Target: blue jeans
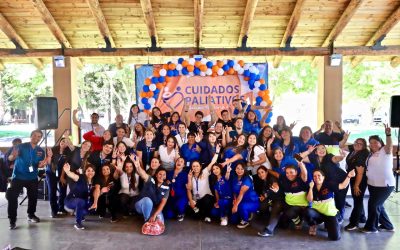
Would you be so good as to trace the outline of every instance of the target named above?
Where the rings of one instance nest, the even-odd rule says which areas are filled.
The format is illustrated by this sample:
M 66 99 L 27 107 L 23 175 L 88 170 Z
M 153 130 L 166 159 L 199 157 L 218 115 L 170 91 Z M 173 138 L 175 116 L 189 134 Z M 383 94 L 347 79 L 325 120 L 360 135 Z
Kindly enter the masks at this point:
M 152 213 L 153 209 L 153 204 L 152 200 L 148 197 L 145 197 L 136 202 L 135 207 L 136 211 L 144 216 L 144 220 L 147 221 L 148 221 Z M 161 213 L 157 216 L 164 224 L 164 218 L 162 213 Z
M 312 208 L 306 208 L 304 217 L 309 226 L 314 226 L 324 222 L 328 233 L 328 238 L 335 241 L 340 239 L 340 227 L 337 219 L 336 216 L 327 216 L 320 213 L 316 210 Z
M 88 211 L 89 205 L 86 200 L 79 198 L 69 198 L 65 199 L 65 206 L 70 209 L 75 209 L 76 221 L 79 225 L 81 223 L 83 218 L 88 214 Z
M 368 202 L 368 217 L 364 228 L 371 231 L 375 231 L 378 230 L 378 223 L 382 225 L 383 228 L 390 230 L 392 230 L 394 227 L 389 218 L 386 212 L 384 207 L 384 203 L 386 200 L 394 190 L 394 186 L 390 187 L 375 187 L 368 184 L 368 188 L 370 195 Z

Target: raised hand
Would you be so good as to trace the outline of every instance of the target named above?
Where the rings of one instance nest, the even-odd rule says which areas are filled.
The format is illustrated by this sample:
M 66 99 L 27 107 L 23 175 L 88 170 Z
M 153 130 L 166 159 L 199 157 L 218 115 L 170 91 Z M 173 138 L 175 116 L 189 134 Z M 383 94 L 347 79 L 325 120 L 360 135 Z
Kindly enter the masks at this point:
M 112 154 L 112 158 L 116 158 L 118 153 L 118 149 L 116 148 L 115 147 Z
M 201 140 L 201 137 L 199 133 L 196 133 L 195 136 L 195 140 L 198 144 Z
M 314 186 L 314 181 L 311 181 L 309 184 L 310 189 L 312 189 Z
M 291 128 L 289 129 L 293 129 L 297 123 L 296 121 L 295 121 L 291 123 L 289 127 Z
M 270 190 L 271 190 L 275 193 L 277 193 L 279 190 L 279 185 L 275 182 L 271 185 Z
M 63 167 L 64 172 L 68 173 L 68 171 L 69 173 L 71 168 L 69 163 L 65 163 Z
M 387 136 L 391 135 L 391 129 L 389 125 L 388 124 L 384 124 L 385 132 L 385 133 Z
M 346 175 L 351 178 L 355 176 L 356 174 L 354 169 L 350 171 L 350 172 Z

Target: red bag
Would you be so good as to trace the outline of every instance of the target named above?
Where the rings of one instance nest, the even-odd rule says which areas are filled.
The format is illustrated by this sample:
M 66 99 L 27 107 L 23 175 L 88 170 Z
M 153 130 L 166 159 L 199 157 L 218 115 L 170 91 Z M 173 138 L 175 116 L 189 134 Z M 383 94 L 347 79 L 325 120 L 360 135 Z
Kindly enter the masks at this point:
M 159 220 L 154 221 L 156 222 L 151 222 L 149 221 L 145 223 L 142 227 L 142 234 L 147 235 L 151 235 L 155 236 L 156 235 L 160 235 L 164 232 L 165 228 L 165 225 Z

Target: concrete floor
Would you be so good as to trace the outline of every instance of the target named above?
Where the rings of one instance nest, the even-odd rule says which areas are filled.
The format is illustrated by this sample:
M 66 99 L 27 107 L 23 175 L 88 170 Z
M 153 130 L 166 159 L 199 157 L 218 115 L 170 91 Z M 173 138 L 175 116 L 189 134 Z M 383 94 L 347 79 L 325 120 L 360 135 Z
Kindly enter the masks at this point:
M 319 230 L 317 237 L 310 237 L 306 228 L 301 231 L 283 230 L 278 229 L 273 237 L 263 238 L 257 236 L 257 231 L 262 229 L 265 224 L 261 221 L 253 220 L 251 227 L 244 229 L 238 229 L 234 226 L 222 227 L 216 222 L 209 224 L 186 218 L 182 223 L 172 220 L 167 221 L 166 232 L 161 236 L 154 237 L 141 235 L 140 231 L 142 223 L 141 218 L 131 218 L 111 224 L 107 218 L 102 220 L 90 215 L 84 225 L 88 228 L 83 231 L 78 231 L 73 228 L 74 217 L 70 216 L 54 219 L 49 218 L 50 209 L 47 201 L 39 200 L 37 215 L 43 220 L 39 224 L 29 224 L 26 220 L 26 203 L 19 207 L 18 214 L 17 229 L 10 231 L 8 227 L 9 223 L 7 217 L 7 202 L 4 198 L 4 193 L 0 193 L 0 249 L 9 245 L 29 249 L 69 249 L 73 250 L 90 249 L 161 249 L 187 249 L 191 250 L 204 249 L 319 249 L 327 250 L 350 249 L 356 250 L 361 249 L 400 249 L 400 238 L 399 233 L 382 232 L 368 235 L 357 232 L 342 232 L 342 240 L 335 242 L 327 241 L 326 232 Z M 386 203 L 386 208 L 391 219 L 398 231 L 400 230 L 400 193 L 392 195 Z M 347 218 L 351 209 L 346 209 Z M 347 225 L 347 219 L 343 225 Z

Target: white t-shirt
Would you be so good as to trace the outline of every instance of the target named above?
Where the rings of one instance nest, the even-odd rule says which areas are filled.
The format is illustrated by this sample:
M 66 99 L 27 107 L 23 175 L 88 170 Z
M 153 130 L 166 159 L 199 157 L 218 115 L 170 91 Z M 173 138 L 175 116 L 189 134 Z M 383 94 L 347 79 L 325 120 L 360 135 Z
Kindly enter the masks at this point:
M 262 154 L 265 154 L 265 150 L 262 146 L 258 145 L 255 145 L 253 149 L 254 153 L 254 154 L 253 158 L 251 162 L 256 162 L 260 160 L 260 157 L 258 157 Z M 271 169 L 271 165 L 268 159 L 267 157 L 265 162 L 259 165 L 256 165 L 252 167 L 248 167 L 249 171 L 250 169 L 252 173 L 252 175 L 258 174 L 257 173 L 258 168 L 262 165 L 266 167 L 267 169 Z M 250 154 L 251 152 L 249 150 L 248 157 L 248 163 L 250 160 Z
M 174 168 L 175 160 L 178 154 L 177 153 L 175 149 L 170 152 L 170 154 L 168 154 L 167 150 L 167 146 L 163 145 L 161 145 L 158 150 L 161 162 L 161 165 L 168 171 L 173 170 Z
M 129 124 L 132 131 L 134 130 L 134 127 L 136 123 L 140 123 L 144 125 L 146 120 L 148 120 L 148 118 L 147 114 L 143 112 L 139 112 L 137 116 L 132 116 L 132 118 L 130 124 Z
M 127 194 L 131 197 L 139 195 L 139 175 L 137 174 L 135 174 L 135 188 L 133 191 L 132 187 L 130 190 L 129 187 L 130 181 L 126 173 L 124 171 L 123 174 L 120 176 L 121 188 L 119 192 L 119 194 L 124 193 L 122 194 Z
M 99 124 L 95 125 L 91 124 L 93 123 L 87 122 L 80 122 L 80 127 L 82 131 L 82 134 L 84 134 L 90 131 L 94 131 L 96 136 L 103 136 L 105 129 L 102 125 Z M 95 129 L 97 127 L 100 129 Z
M 182 136 L 179 134 L 175 135 L 175 137 L 177 140 L 178 146 L 181 147 L 182 147 L 183 144 L 187 143 L 187 136 L 188 132 L 187 134 L 186 132 L 184 136 Z
M 393 157 L 392 153 L 387 154 L 383 146 L 379 151 L 374 153 L 367 158 L 366 166 L 367 164 L 366 173 L 368 186 L 369 185 L 376 187 L 388 187 L 395 186 L 395 178 L 393 172 Z
M 202 198 L 207 194 L 212 195 L 209 185 L 209 177 L 210 173 L 207 168 L 206 168 L 202 170 L 202 172 L 201 177 L 197 179 L 193 175 L 192 180 L 192 187 L 193 200 L 195 200 L 195 201 Z
M 134 144 L 132 140 L 126 137 L 125 136 L 122 140 L 127 146 L 128 147 L 130 148 L 134 147 Z M 114 137 L 113 140 L 114 145 L 116 146 L 117 144 L 117 137 Z

